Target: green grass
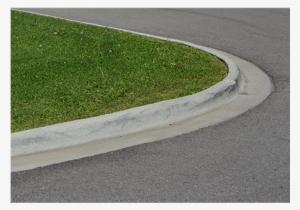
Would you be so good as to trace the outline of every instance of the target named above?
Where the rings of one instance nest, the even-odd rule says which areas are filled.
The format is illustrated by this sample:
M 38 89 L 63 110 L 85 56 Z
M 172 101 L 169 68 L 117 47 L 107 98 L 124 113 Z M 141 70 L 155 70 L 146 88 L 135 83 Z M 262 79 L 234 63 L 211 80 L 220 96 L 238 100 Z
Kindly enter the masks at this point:
M 13 132 L 79 119 L 102 115 L 160 101 L 189 95 L 206 89 L 220 81 L 227 75 L 227 66 L 217 58 L 207 53 L 181 44 L 144 37 L 121 31 L 77 23 L 64 20 L 14 11 L 11 11 L 11 131 Z

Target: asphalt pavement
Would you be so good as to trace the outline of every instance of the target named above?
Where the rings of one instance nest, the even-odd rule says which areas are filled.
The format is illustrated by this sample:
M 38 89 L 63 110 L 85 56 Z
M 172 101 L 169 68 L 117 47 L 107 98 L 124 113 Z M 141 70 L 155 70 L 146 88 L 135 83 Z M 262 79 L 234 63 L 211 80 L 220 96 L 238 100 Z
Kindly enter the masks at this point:
M 31 11 L 81 21 L 94 23 L 177 39 L 214 48 L 230 53 L 253 63 L 265 72 L 273 82 L 274 90 L 266 100 L 256 107 L 230 120 L 185 134 L 155 142 L 136 146 L 95 156 L 20 172 L 13 172 L 11 176 L 11 202 L 18 202 L 290 202 L 290 37 L 290 9 L 27 9 Z

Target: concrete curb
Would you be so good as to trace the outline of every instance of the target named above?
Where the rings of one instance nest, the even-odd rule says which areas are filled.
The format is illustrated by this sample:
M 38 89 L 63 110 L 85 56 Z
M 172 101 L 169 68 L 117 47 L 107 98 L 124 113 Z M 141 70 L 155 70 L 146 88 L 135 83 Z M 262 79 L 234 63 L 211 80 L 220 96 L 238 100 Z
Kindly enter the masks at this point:
M 15 166 L 14 160 L 30 155 L 38 154 L 40 156 L 54 150 L 59 150 L 63 148 L 75 148 L 81 145 L 110 141 L 111 145 L 115 139 L 118 143 L 120 138 L 142 132 L 156 129 L 161 127 L 172 126 L 172 124 L 198 116 L 208 112 L 227 103 L 236 96 L 242 83 L 241 75 L 238 67 L 231 59 L 218 51 L 209 48 L 178 40 L 161 37 L 125 30 L 124 31 L 159 39 L 182 43 L 195 48 L 206 51 L 218 57 L 227 64 L 229 71 L 228 75 L 224 80 L 204 91 L 191 95 L 177 99 L 169 100 L 134 108 L 106 115 L 63 123 L 19 132 L 11 133 L 11 147 L 12 171 L 24 170 L 24 168 L 33 168 L 40 165 L 30 166 L 23 166 L 19 164 Z M 110 147 L 104 151 L 112 151 L 120 147 Z M 122 144 L 126 145 L 126 138 L 123 138 Z M 57 161 L 47 160 L 51 165 Z M 70 160 L 62 158 L 60 162 Z M 84 156 L 94 155 L 94 154 L 87 154 Z

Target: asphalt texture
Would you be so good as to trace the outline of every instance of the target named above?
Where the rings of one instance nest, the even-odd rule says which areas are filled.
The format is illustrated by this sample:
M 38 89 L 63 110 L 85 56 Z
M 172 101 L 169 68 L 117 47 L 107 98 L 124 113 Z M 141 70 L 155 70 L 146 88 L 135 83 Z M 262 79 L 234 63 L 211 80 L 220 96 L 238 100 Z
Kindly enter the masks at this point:
M 290 26 L 290 9 L 285 9 L 27 9 L 35 12 L 141 32 L 190 42 L 218 49 L 235 55 L 253 63 L 268 74 L 274 83 L 274 90 L 266 100 L 256 107 L 232 119 L 219 124 L 175 137 L 90 157 L 11 174 L 11 202 L 269 202 L 290 202 Z

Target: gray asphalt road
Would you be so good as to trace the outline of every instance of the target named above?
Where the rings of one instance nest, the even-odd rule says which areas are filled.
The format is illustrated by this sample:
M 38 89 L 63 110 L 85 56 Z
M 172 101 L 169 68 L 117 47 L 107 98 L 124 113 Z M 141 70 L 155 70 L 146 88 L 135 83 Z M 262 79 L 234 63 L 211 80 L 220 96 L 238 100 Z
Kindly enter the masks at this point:
M 27 171 L 11 173 L 11 202 L 18 202 L 290 202 L 290 54 L 290 9 L 100 9 L 30 9 L 30 11 L 89 22 L 178 39 L 218 49 L 236 55 L 257 65 L 271 77 L 274 83 L 274 92 L 259 106 L 231 120 L 190 133 L 153 143 L 141 145 L 113 152 Z

